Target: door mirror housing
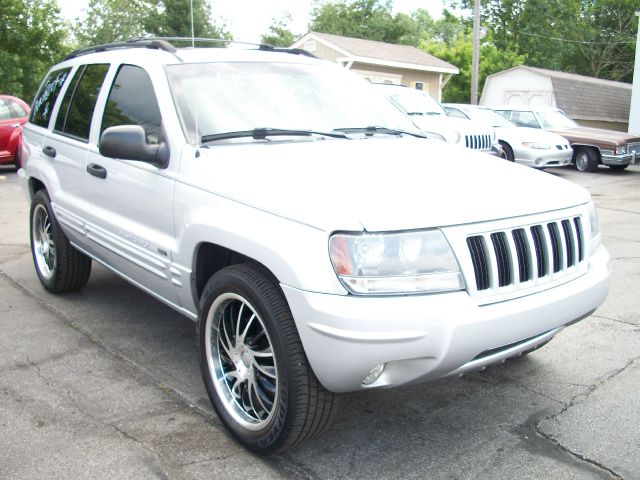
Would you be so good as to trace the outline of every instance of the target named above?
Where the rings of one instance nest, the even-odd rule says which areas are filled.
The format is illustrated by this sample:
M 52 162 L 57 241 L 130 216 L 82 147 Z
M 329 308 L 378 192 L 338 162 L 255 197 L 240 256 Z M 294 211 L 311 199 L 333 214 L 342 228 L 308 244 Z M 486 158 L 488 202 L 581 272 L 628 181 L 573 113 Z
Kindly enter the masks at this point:
M 165 141 L 158 144 L 147 144 L 145 131 L 141 126 L 135 125 L 122 125 L 107 128 L 103 133 L 99 145 L 100 154 L 106 157 L 138 161 L 149 163 L 160 168 L 167 168 L 169 161 L 169 150 Z

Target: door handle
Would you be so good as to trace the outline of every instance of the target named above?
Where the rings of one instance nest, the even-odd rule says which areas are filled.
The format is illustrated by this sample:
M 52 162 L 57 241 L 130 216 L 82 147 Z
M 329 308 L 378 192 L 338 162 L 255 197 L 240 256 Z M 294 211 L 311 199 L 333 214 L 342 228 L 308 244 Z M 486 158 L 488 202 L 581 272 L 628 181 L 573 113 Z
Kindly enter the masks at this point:
M 43 153 L 51 158 L 55 158 L 57 153 L 55 149 L 56 148 L 54 148 L 50 146 L 45 146 L 42 151 Z
M 99 165 L 93 163 L 88 165 L 86 169 L 89 174 L 98 178 L 105 179 L 106 179 L 107 175 L 107 170 L 103 167 Z
M 13 128 L 19 128 L 21 126 L 20 123 L 15 123 L 10 125 L 12 129 Z

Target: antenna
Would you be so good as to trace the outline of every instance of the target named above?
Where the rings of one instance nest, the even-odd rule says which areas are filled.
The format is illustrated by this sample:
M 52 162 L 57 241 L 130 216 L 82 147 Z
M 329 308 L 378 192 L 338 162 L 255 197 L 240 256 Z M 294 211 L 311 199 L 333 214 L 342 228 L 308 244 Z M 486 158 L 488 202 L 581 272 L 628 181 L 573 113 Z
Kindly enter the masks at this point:
M 190 0 L 190 4 L 191 24 L 191 30 L 192 44 L 192 48 L 195 48 L 195 40 L 194 21 L 193 1 L 194 0 Z

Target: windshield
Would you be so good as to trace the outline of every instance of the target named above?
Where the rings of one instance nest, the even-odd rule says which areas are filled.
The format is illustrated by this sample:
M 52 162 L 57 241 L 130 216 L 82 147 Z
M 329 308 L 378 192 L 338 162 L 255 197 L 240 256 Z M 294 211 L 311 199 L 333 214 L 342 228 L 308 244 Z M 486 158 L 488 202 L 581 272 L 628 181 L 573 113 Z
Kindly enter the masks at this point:
M 516 125 L 510 121 L 506 119 L 499 114 L 492 110 L 485 108 L 468 108 L 470 109 L 465 109 L 465 113 L 473 120 L 489 124 L 493 127 L 515 127 Z
M 536 114 L 541 125 L 545 129 L 573 128 L 578 126 L 578 124 L 564 115 L 561 111 L 550 111 L 548 112 L 537 112 Z
M 384 98 L 371 91 L 371 85 L 355 75 L 340 68 L 321 64 L 266 63 L 252 62 L 228 63 L 174 64 L 167 67 L 169 81 L 187 138 L 194 145 L 200 144 L 202 137 L 231 132 L 251 131 L 255 129 L 275 129 L 324 131 L 329 132 L 339 128 L 352 128 L 376 126 L 418 132 L 413 124 Z M 237 141 L 256 141 L 252 136 L 245 137 Z
M 407 89 L 401 93 L 391 96 L 392 101 L 404 112 L 409 115 L 446 115 L 446 111 L 444 109 L 434 98 L 429 95 L 416 90 Z

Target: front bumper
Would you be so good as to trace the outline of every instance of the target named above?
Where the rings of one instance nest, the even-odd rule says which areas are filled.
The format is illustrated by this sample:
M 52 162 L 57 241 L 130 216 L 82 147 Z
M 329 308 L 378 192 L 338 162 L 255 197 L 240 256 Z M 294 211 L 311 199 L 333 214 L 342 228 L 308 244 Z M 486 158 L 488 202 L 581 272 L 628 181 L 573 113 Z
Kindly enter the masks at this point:
M 639 160 L 636 152 L 632 152 L 619 155 L 603 153 L 601 155 L 601 160 L 603 165 L 611 165 L 618 166 L 634 164 Z
M 563 166 L 570 165 L 572 160 L 573 150 L 570 148 L 563 150 L 559 150 L 555 148 L 551 149 L 527 149 L 523 148 L 519 149 L 514 149 L 515 162 L 535 168 L 540 168 L 558 166 Z
M 376 387 L 390 387 L 433 379 L 479 369 L 508 357 L 517 355 L 551 338 L 564 327 L 587 316 L 602 304 L 608 292 L 609 276 L 609 254 L 603 246 L 591 256 L 588 272 L 578 278 L 560 286 L 511 300 L 480 306 L 465 292 L 429 295 L 384 297 L 344 296 L 308 292 L 282 285 L 310 364 L 322 385 L 333 392 L 344 392 Z M 365 386 L 361 383 L 373 367 L 385 363 L 384 373 L 373 384 Z

